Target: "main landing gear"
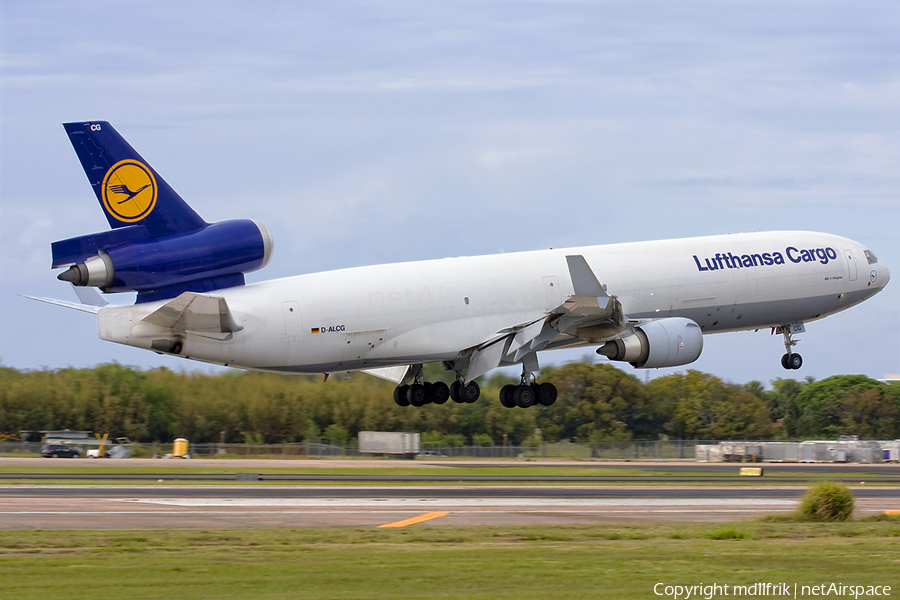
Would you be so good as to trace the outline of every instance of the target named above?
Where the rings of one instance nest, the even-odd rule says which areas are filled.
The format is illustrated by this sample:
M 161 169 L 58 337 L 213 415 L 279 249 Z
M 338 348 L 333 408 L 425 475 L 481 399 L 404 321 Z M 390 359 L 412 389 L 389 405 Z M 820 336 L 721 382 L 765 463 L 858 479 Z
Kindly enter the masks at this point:
M 444 404 L 450 399 L 458 403 L 474 403 L 480 396 L 480 388 L 476 382 L 472 381 L 467 384 L 460 378 L 449 385 L 443 382 L 427 383 L 419 375 L 413 384 L 397 386 L 394 391 L 393 395 L 395 403 L 401 407 L 410 406 L 419 407 L 429 404 Z
M 457 403 L 474 403 L 480 397 L 480 387 L 473 381 L 466 383 L 461 372 L 457 370 L 457 378 L 449 386 L 442 382 L 429 383 L 424 381 L 420 368 L 415 374 L 412 384 L 398 386 L 394 389 L 393 396 L 395 403 L 402 407 L 410 406 L 419 407 L 429 404 L 443 404 L 451 399 Z M 507 385 L 500 390 L 500 400 L 503 406 L 510 408 L 517 407 L 526 408 L 539 404 L 545 406 L 554 404 L 558 396 L 556 386 L 547 382 L 538 384 L 528 370 L 524 366 L 519 385 Z
M 503 406 L 509 408 L 517 407 L 526 408 L 539 404 L 545 406 L 550 406 L 556 401 L 558 393 L 556 387 L 552 384 L 547 382 L 540 384 L 533 380 L 530 373 L 523 371 L 519 385 L 505 385 L 500 392 L 500 401 Z
M 801 354 L 792 352 L 792 347 L 797 344 L 800 340 L 793 340 L 791 331 L 792 326 L 788 325 L 777 328 L 776 332 L 783 334 L 786 352 L 781 359 L 781 364 L 784 369 L 789 370 L 796 370 L 802 367 L 803 361 Z

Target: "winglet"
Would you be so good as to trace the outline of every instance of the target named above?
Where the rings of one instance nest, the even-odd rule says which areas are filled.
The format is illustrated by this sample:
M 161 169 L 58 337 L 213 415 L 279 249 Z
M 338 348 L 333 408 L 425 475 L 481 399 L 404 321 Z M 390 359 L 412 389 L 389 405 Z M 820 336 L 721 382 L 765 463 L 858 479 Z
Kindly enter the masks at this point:
M 600 298 L 609 297 L 585 259 L 582 255 L 567 255 L 566 258 L 575 293 L 574 296 L 593 297 Z

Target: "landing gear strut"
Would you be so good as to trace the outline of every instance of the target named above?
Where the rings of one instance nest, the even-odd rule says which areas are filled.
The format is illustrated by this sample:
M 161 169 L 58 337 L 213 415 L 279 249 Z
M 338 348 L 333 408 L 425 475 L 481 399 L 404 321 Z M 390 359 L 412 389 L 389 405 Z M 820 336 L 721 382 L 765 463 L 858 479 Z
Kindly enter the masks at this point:
M 792 347 L 797 344 L 800 340 L 796 340 L 792 339 L 792 325 L 786 325 L 777 328 L 776 332 L 784 335 L 784 344 L 786 352 L 781 359 L 781 366 L 787 370 L 795 370 L 801 368 L 803 361 L 801 354 L 792 352 Z

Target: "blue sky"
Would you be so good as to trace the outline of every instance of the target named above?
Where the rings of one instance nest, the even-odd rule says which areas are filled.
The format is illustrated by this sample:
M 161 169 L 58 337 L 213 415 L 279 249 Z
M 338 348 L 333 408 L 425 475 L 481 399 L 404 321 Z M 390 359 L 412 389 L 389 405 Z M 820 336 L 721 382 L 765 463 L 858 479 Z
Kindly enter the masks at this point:
M 202 369 L 206 366 L 101 342 L 92 317 L 19 298 L 23 294 L 75 299 L 50 268 L 50 242 L 106 229 L 106 222 L 60 124 L 72 120 L 108 119 L 205 219 L 255 218 L 266 222 L 276 239 L 276 253 L 268 268 L 247 277 L 251 281 L 350 266 L 464 255 L 774 229 L 806 229 L 841 234 L 866 244 L 896 272 L 900 272 L 900 35 L 900 6 L 892 2 L 677 3 L 463 1 L 369 2 L 57 2 L 8 0 L 0 4 L 2 26 L 0 156 L 0 309 L 7 319 L 0 340 L 1 364 L 22 368 L 89 366 L 114 360 L 131 365 Z M 787 373 L 780 367 L 781 339 L 764 332 L 707 336 L 703 356 L 691 366 L 736 382 L 860 372 L 875 377 L 900 372 L 900 284 L 894 282 L 879 296 L 852 310 L 809 325 L 797 349 L 806 359 L 802 371 Z M 579 359 L 591 350 L 542 354 L 543 363 Z

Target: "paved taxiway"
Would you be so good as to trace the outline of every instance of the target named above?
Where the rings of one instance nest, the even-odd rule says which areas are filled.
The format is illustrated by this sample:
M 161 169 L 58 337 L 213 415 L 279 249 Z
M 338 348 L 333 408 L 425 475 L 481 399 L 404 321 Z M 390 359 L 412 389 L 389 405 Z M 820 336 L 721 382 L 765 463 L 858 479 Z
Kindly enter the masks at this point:
M 344 486 L 179 486 L 162 484 L 153 486 L 0 486 L 0 529 L 218 529 L 329 526 L 377 526 L 435 512 L 448 513 L 417 526 L 463 525 L 510 525 L 684 521 L 727 522 L 794 510 L 805 487 L 738 488 L 726 487 L 406 487 Z M 900 488 L 858 488 L 853 488 L 860 513 L 900 510 Z
M 124 467 L 150 468 L 219 469 L 234 469 L 247 472 L 264 469 L 373 469 L 386 468 L 419 469 L 437 474 L 461 468 L 472 469 L 520 468 L 524 467 L 629 470 L 646 470 L 661 473 L 702 473 L 709 474 L 732 473 L 745 466 L 761 466 L 770 474 L 815 473 L 838 476 L 844 474 L 865 474 L 900 477 L 900 464 L 887 463 L 869 464 L 789 463 L 762 463 L 752 464 L 730 463 L 700 463 L 687 459 L 678 459 L 654 461 L 600 461 L 540 459 L 536 460 L 490 460 L 478 459 L 466 460 L 444 459 L 429 460 L 355 459 L 211 459 L 201 458 L 190 460 L 133 459 L 124 460 L 60 459 L 0 457 L 0 467 L 71 466 L 114 469 Z
M 376 526 L 430 514 L 442 515 L 414 526 L 469 525 L 504 525 L 686 521 L 727 522 L 793 510 L 806 487 L 802 479 L 825 477 L 870 480 L 852 487 L 860 514 L 900 509 L 900 488 L 892 481 L 900 477 L 900 465 L 852 465 L 764 464 L 767 484 L 781 479 L 779 486 L 740 485 L 736 486 L 662 485 L 579 485 L 580 479 L 602 484 L 604 477 L 624 482 L 632 473 L 617 477 L 579 476 L 537 477 L 550 485 L 534 486 L 531 477 L 477 476 L 455 477 L 453 473 L 458 467 L 578 467 L 680 474 L 680 483 L 718 483 L 723 480 L 702 475 L 735 473 L 742 465 L 702 464 L 686 461 L 611 463 L 572 461 L 452 461 L 336 460 L 167 460 L 131 459 L 127 461 L 63 460 L 0 458 L 0 466 L 30 467 L 91 466 L 97 480 L 106 467 L 141 467 L 145 476 L 152 476 L 154 468 L 186 467 L 195 472 L 209 467 L 219 474 L 208 478 L 223 480 L 206 485 L 172 482 L 179 477 L 168 469 L 164 482 L 139 485 L 30 485 L 21 481 L 0 481 L 0 529 L 211 529 L 331 526 Z M 269 481 L 246 485 L 233 485 L 235 472 L 249 473 L 274 469 L 377 468 L 421 469 L 422 475 L 399 477 L 359 476 L 372 485 L 363 485 L 351 475 L 341 476 L 344 485 L 334 485 L 339 477 L 307 475 L 305 484 L 276 482 L 278 475 L 263 475 Z M 645 484 L 661 482 L 659 477 L 638 476 Z M 893 487 L 870 487 L 876 479 Z M 466 481 L 466 485 L 447 485 L 447 480 Z M 387 485 L 405 479 L 408 485 Z M 110 473 L 109 478 L 129 477 Z

